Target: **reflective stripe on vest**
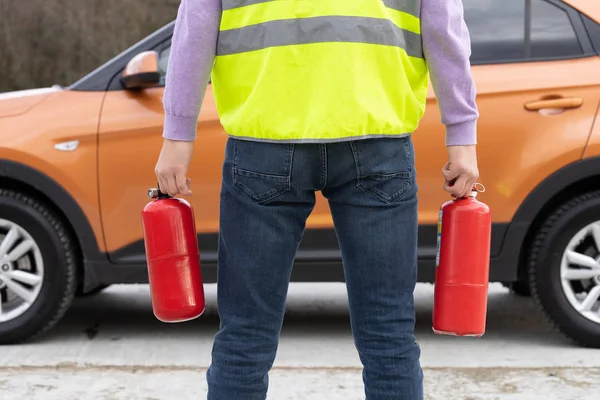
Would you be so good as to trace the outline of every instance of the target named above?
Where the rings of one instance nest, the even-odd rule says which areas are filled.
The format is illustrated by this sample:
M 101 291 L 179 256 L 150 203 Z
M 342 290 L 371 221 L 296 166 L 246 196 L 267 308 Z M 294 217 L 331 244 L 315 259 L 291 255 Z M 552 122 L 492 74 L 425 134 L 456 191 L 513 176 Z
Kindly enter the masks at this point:
M 276 20 L 221 32 L 216 55 L 228 55 L 264 49 L 269 47 L 327 42 L 350 42 L 375 44 L 400 47 L 406 51 L 408 55 L 415 57 L 423 57 L 420 35 L 409 31 L 403 31 L 388 20 L 373 18 L 337 16 L 326 16 L 303 19 L 287 20 Z
M 427 67 L 424 59 L 420 31 L 420 0 L 363 0 L 358 2 L 335 0 L 222 0 L 223 11 L 212 80 L 213 91 L 223 126 L 229 135 L 257 140 L 326 142 L 359 138 L 409 134 L 415 130 L 424 113 L 428 80 Z

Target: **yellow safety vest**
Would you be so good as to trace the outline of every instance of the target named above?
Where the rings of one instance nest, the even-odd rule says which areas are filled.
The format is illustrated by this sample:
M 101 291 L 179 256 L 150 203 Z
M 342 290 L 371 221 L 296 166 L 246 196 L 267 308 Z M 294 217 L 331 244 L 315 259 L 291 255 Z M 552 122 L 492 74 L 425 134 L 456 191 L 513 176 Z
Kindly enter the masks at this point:
M 320 142 L 348 140 L 368 137 L 397 136 L 413 133 L 424 115 L 428 85 L 428 70 L 423 54 L 420 30 L 420 0 L 222 0 L 223 9 L 215 61 L 212 72 L 212 87 L 221 122 L 226 132 L 231 136 L 263 141 Z

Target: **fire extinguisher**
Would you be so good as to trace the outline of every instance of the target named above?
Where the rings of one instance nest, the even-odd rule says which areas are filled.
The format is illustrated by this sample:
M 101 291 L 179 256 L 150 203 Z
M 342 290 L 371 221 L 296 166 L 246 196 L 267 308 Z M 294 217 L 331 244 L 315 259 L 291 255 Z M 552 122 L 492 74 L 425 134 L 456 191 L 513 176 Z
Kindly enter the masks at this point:
M 154 315 L 160 321 L 170 323 L 189 321 L 202 315 L 205 309 L 205 298 L 193 208 L 186 200 L 173 197 L 161 192 L 159 186 L 148 190 L 148 197 L 152 199 L 144 208 L 142 212 L 142 222 L 152 305 Z
M 488 206 L 476 198 L 478 192 L 484 192 L 485 188 L 480 184 L 475 184 L 470 195 L 464 198 L 456 198 L 445 203 L 440 207 L 438 225 L 436 270 L 435 275 L 433 319 L 433 331 L 437 334 L 481 337 L 485 332 L 487 306 L 491 236 L 491 212 Z

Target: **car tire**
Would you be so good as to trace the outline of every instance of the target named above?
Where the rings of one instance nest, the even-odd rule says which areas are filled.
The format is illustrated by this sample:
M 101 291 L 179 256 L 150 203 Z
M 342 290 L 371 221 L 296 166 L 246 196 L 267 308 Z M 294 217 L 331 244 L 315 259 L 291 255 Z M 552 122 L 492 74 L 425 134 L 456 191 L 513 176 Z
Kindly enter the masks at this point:
M 533 239 L 528 261 L 531 295 L 550 322 L 562 333 L 582 346 L 600 348 L 600 272 L 596 273 L 595 265 L 600 265 L 600 209 L 600 190 L 578 196 L 563 204 L 548 217 Z M 579 279 L 583 273 L 591 278 Z
M 64 223 L 55 212 L 38 200 L 28 195 L 12 190 L 0 189 L 0 278 L 3 282 L 0 288 L 2 309 L 0 313 L 0 344 L 13 344 L 28 341 L 40 336 L 52 328 L 63 316 L 71 304 L 77 287 L 77 258 L 76 246 Z

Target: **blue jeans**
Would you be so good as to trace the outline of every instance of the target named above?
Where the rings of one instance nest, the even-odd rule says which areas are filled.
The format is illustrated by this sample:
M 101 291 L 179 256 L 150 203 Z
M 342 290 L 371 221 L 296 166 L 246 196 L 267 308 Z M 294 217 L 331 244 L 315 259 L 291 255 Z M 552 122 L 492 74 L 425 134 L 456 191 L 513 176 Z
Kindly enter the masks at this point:
M 214 339 L 211 365 L 207 372 L 208 400 L 266 400 L 268 375 L 276 356 L 293 262 L 305 228 L 305 223 L 315 204 L 315 192 L 320 191 L 328 199 L 343 259 L 353 337 L 363 366 L 363 381 L 367 400 L 423 400 L 423 376 L 420 364 L 420 349 L 414 337 L 415 314 L 413 296 L 417 275 L 417 186 L 415 181 L 414 148 L 410 137 L 384 139 L 369 139 L 337 143 L 315 144 L 265 143 L 231 139 L 227 141 L 222 183 L 218 261 L 218 305 L 220 328 Z

